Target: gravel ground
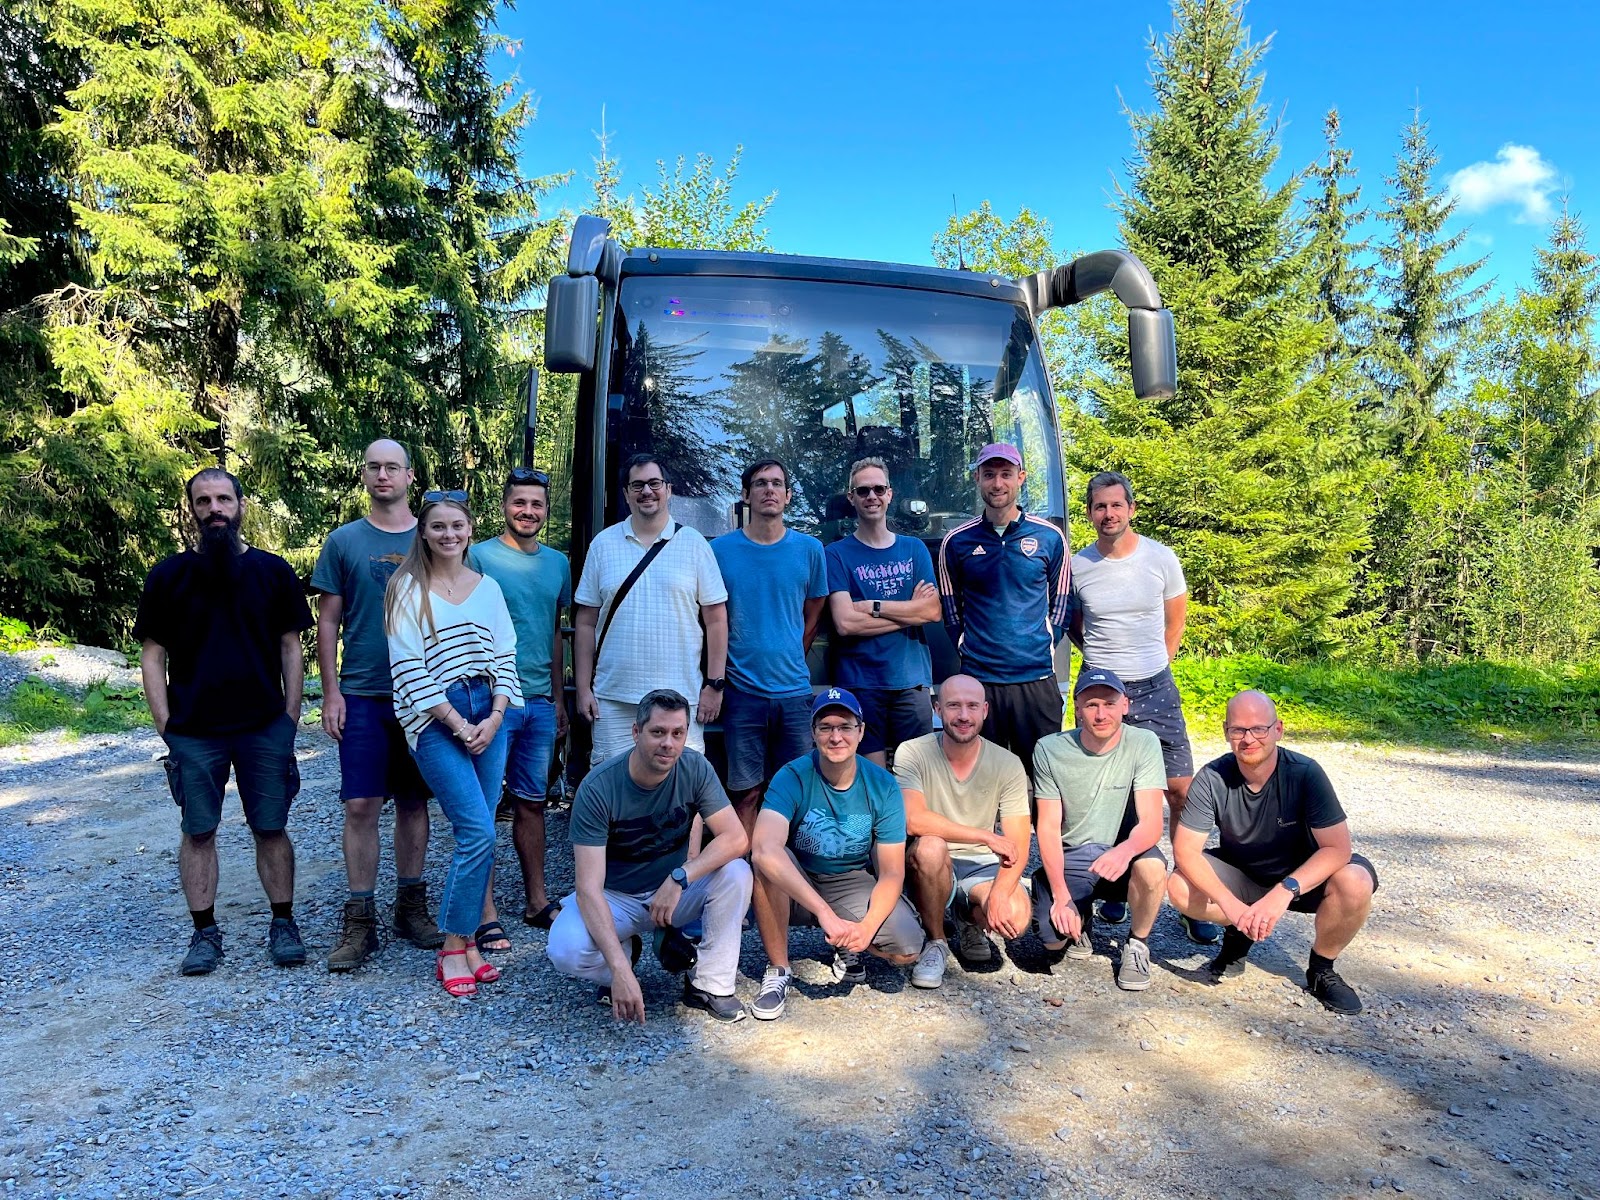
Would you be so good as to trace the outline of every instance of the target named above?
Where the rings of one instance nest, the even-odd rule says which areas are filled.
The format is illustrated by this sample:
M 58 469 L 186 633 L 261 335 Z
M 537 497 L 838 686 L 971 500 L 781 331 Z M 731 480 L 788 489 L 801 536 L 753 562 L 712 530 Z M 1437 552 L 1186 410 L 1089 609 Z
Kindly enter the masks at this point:
M 118 651 L 81 645 L 57 645 L 13 653 L 0 654 L 0 693 L 8 692 L 21 680 L 30 676 L 72 692 L 80 696 L 92 685 L 104 683 L 115 689 L 133 689 L 141 686 L 138 666 L 129 667 L 127 656 Z
M 831 1197 L 887 1193 L 921 1196 L 1590 1196 L 1600 1195 L 1600 1022 L 1597 1018 L 1600 761 L 1543 754 L 1514 758 L 1315 745 L 1350 810 L 1358 847 L 1375 859 L 1383 882 L 1372 923 L 1339 964 L 1369 1006 L 1356 1020 L 1327 1015 L 1299 989 L 1310 919 L 1290 916 L 1242 978 L 1212 989 L 1193 977 L 1207 954 L 1185 942 L 1170 911 L 1156 926 L 1156 985 L 1137 998 L 1114 988 L 1109 947 L 1122 931 L 1100 925 L 1095 960 L 1047 968 L 1031 936 L 986 971 L 953 968 L 940 992 L 918 992 L 881 962 L 853 994 L 828 983 L 818 935 L 796 934 L 798 987 L 783 1021 L 719 1027 L 674 1003 L 676 985 L 646 958 L 647 1027 L 618 1029 L 585 987 L 553 976 L 542 956 L 544 935 L 515 924 L 503 982 L 456 1002 L 433 984 L 431 955 L 395 944 L 354 977 L 272 969 L 264 948 L 267 915 L 236 806 L 220 833 L 225 964 L 207 979 L 176 976 L 189 927 L 175 873 L 176 818 L 155 759 L 161 742 L 149 731 L 74 741 L 50 734 L 0 753 L 0 908 L 9 954 L 0 989 L 6 1037 L 0 1049 L 0 1180 L 9 1195 L 74 1197 L 311 1196 Z M 332 947 L 343 896 L 335 751 L 316 728 L 300 738 L 304 789 L 290 826 L 299 851 L 298 918 L 316 957 Z M 553 887 L 571 887 L 564 817 L 552 821 Z M 755 934 L 747 935 L 740 992 L 750 997 L 763 964 Z M 436 897 L 450 840 L 438 817 L 428 873 Z M 501 899 L 511 902 L 519 881 L 503 826 Z M 393 889 L 387 839 L 379 895 Z

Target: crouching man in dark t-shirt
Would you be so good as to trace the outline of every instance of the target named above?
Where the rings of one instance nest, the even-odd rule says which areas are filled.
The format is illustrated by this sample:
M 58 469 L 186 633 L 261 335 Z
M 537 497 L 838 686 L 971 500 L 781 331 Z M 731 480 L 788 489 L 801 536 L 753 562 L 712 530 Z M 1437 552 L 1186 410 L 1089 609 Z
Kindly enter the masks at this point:
M 1244 691 L 1229 700 L 1223 730 L 1234 751 L 1211 762 L 1196 775 L 1172 839 L 1177 869 L 1169 880 L 1168 895 L 1174 906 L 1191 918 L 1228 925 L 1221 950 L 1208 968 L 1216 979 L 1240 973 L 1251 947 L 1271 934 L 1285 911 L 1315 912 L 1315 932 L 1307 974 L 1307 990 L 1331 1011 L 1353 1015 L 1362 1011 L 1358 994 L 1334 971 L 1334 960 L 1366 922 L 1377 885 L 1376 869 L 1364 856 L 1353 854 L 1346 816 L 1323 769 L 1310 757 L 1278 747 L 1284 731 L 1271 699 L 1258 691 Z M 1222 842 L 1216 850 L 1204 849 L 1212 828 L 1219 828 Z
M 746 1017 L 746 1009 L 734 995 L 743 918 L 750 904 L 752 881 L 743 826 L 708 761 L 698 752 L 685 749 L 690 725 L 689 702 L 672 689 L 656 689 L 640 699 L 632 729 L 634 748 L 599 765 L 586 776 L 575 797 L 570 820 L 576 879 L 576 894 L 564 901 L 549 934 L 547 954 L 558 972 L 601 985 L 601 1001 L 611 1003 L 616 1019 L 645 1022 L 644 999 L 632 965 L 640 953 L 640 934 L 656 930 L 657 955 L 668 969 L 689 969 L 683 1001 L 729 1023 Z M 690 829 L 697 815 L 713 836 L 696 858 L 688 859 Z M 678 930 L 699 918 L 704 937 L 696 955 Z

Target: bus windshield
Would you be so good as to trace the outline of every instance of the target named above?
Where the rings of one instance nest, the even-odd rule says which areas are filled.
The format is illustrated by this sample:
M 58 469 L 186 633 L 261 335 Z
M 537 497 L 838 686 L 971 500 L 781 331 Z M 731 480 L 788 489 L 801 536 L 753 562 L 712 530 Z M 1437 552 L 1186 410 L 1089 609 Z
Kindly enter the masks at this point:
M 788 465 L 794 490 L 787 523 L 831 541 L 853 529 L 853 512 L 844 494 L 849 463 L 869 455 L 884 459 L 894 491 L 889 525 L 896 531 L 934 540 L 978 511 L 971 469 L 978 449 L 993 441 L 1019 446 L 1027 473 L 1022 505 L 1038 515 L 1061 517 L 1062 469 L 1049 392 L 1032 323 L 1026 310 L 1008 301 L 873 285 L 754 278 L 633 276 L 621 285 L 609 413 L 617 462 L 640 450 L 660 454 L 674 481 L 673 515 L 711 537 L 742 524 L 738 476 L 745 465 L 771 455 Z

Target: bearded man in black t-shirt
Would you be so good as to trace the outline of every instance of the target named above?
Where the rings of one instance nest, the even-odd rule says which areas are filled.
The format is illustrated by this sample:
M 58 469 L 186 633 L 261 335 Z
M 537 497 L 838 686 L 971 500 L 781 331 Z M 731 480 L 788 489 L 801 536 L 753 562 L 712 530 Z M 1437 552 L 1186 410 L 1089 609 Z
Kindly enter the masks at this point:
M 140 602 L 133 636 L 142 642 L 141 669 L 147 702 L 157 731 L 169 747 L 164 765 L 171 793 L 181 812 L 180 878 L 195 928 L 180 973 L 195 976 L 213 971 L 224 954 L 215 914 L 218 862 L 215 839 L 230 768 L 234 772 L 245 815 L 255 840 L 257 870 L 273 911 L 267 939 L 272 960 L 281 967 L 304 963 L 307 952 L 293 918 L 294 852 L 286 831 L 289 806 L 300 786 L 294 746 L 302 696 L 303 662 L 300 634 L 313 623 L 301 584 L 285 559 L 244 544 L 239 533 L 244 505 L 239 479 L 222 469 L 209 467 L 192 477 L 185 490 L 198 533 L 197 547 L 167 558 L 150 570 Z
M 1271 699 L 1259 691 L 1243 691 L 1229 701 L 1223 729 L 1233 751 L 1209 763 L 1195 776 L 1172 840 L 1176 867 L 1167 887 L 1171 903 L 1190 918 L 1227 925 L 1221 950 L 1207 969 L 1216 980 L 1241 973 L 1251 946 L 1271 935 L 1285 911 L 1315 912 L 1315 931 L 1306 978 L 1306 989 L 1331 1011 L 1350 1015 L 1362 1011 L 1358 994 L 1334 971 L 1334 961 L 1365 923 L 1378 883 L 1375 868 L 1365 857 L 1353 853 L 1347 818 L 1323 769 L 1310 757 L 1278 747 L 1284 731 Z M 1220 845 L 1212 851 L 1204 848 L 1213 827 L 1220 830 Z

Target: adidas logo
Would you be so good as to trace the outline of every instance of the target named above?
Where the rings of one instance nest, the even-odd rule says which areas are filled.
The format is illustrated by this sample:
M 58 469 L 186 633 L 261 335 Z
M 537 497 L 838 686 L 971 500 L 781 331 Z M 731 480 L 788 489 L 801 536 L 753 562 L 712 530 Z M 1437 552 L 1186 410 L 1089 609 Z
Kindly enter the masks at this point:
M 982 545 L 978 545 L 973 550 L 971 556 L 976 557 L 987 553 L 985 549 Z

